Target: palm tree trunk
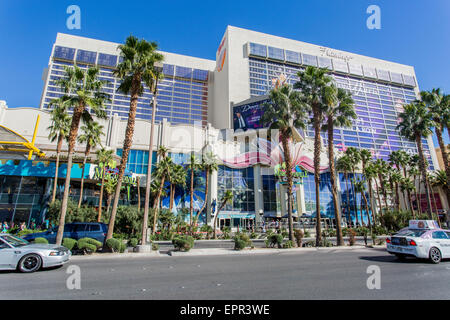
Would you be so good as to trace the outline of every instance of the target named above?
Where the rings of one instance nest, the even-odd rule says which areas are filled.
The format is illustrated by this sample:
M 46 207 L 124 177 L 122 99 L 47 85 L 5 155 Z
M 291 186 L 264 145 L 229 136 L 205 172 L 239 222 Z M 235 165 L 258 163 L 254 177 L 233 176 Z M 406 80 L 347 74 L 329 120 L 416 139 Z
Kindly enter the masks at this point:
M 55 175 L 53 189 L 52 195 L 52 199 L 51 203 L 55 202 L 56 196 L 57 184 L 58 180 L 59 162 L 63 139 L 64 138 L 61 134 L 58 136 L 58 140 L 56 153 L 57 155 L 56 160 Z
M 370 215 L 368 203 L 367 199 L 364 193 L 365 192 L 361 192 L 362 197 L 364 201 L 366 210 L 367 212 L 369 224 L 370 229 L 371 228 L 370 217 Z
M 430 193 L 427 182 L 426 170 L 425 165 L 425 158 L 423 153 L 423 149 L 421 137 L 420 135 L 416 135 L 416 142 L 418 147 L 419 157 L 420 158 L 419 165 L 422 177 L 424 183 L 427 200 L 428 209 L 428 213 L 430 217 L 430 219 L 433 219 L 432 214 L 432 209 Z
M 191 173 L 190 190 L 190 225 L 192 231 L 193 223 L 193 202 L 194 184 L 194 164 L 191 164 Z
M 61 208 L 58 231 L 56 238 L 56 244 L 61 245 L 62 241 L 66 215 L 69 196 L 70 182 L 71 178 L 70 178 L 73 159 L 73 154 L 74 150 L 79 127 L 81 116 L 85 108 L 85 104 L 80 104 L 75 107 L 73 114 L 69 136 L 68 156 L 67 163 L 67 169 L 66 174 L 64 191 Z
M 352 174 L 351 185 L 354 198 L 353 201 L 355 213 L 356 223 L 357 226 L 359 224 L 358 215 L 357 200 L 357 196 L 354 185 L 355 178 L 356 174 L 355 175 L 355 170 L 353 167 L 352 172 Z
M 90 152 L 90 148 L 89 144 L 87 144 L 85 154 L 83 161 L 82 172 L 81 178 L 80 193 L 78 204 L 78 209 L 79 207 L 80 209 L 82 200 L 84 183 L 84 177 L 85 167 L 87 160 L 87 158 Z
M 208 194 L 209 182 L 209 171 L 207 168 L 205 175 L 205 197 L 204 202 L 201 209 L 198 212 L 195 218 L 194 222 L 197 223 L 198 219 L 199 219 L 200 215 L 206 207 L 207 203 Z
M 107 209 L 106 214 L 108 214 L 110 210 L 110 206 L 112 199 L 112 195 L 114 194 L 108 194 L 107 205 Z
M 400 211 L 400 201 L 398 183 L 396 183 L 394 184 L 396 195 L 396 201 L 397 211 Z
M 141 79 L 135 75 L 132 81 L 132 83 L 130 106 L 127 125 L 125 136 L 121 161 L 119 166 L 119 170 L 117 184 L 114 196 L 114 200 L 107 234 L 106 239 L 112 238 L 114 229 L 115 219 L 117 211 L 120 194 L 121 187 L 130 149 L 132 144 L 135 125 L 136 110 L 137 106 L 138 98 L 138 94 L 141 83 Z M 151 157 L 151 154 L 148 155 Z
M 322 240 L 321 233 L 321 223 L 320 200 L 320 161 L 321 145 L 321 141 L 320 130 L 321 132 L 320 123 L 320 116 L 318 113 L 317 106 L 313 106 L 314 114 L 314 130 L 315 134 L 314 141 L 314 171 L 315 183 L 316 205 L 316 246 L 319 246 Z
M 159 205 L 160 199 L 164 185 L 164 183 L 165 177 L 163 176 L 162 175 L 160 185 L 157 196 L 155 200 L 154 207 L 154 215 L 153 228 L 152 232 L 154 235 L 156 231 L 157 221 L 157 217 L 159 209 Z
M 382 207 L 382 205 L 381 199 L 379 186 L 378 184 L 376 176 L 374 179 L 376 186 L 377 194 L 377 198 L 380 210 L 380 216 L 383 208 Z M 373 213 L 374 218 L 376 217 L 375 213 Z
M 99 210 L 98 217 L 97 221 L 100 222 L 101 220 L 102 213 L 103 197 L 104 183 L 105 173 L 105 169 L 106 165 L 104 163 L 102 170 L 102 175 L 101 186 L 99 200 Z
M 172 211 L 174 199 L 175 186 L 172 183 L 170 186 L 170 199 L 169 210 Z
M 352 226 L 350 203 L 349 193 L 350 191 L 348 187 L 348 175 L 347 171 L 344 172 L 346 188 L 347 206 L 347 225 L 351 230 Z
M 376 213 L 375 215 L 376 210 L 374 210 L 373 203 L 374 202 L 376 202 L 373 195 L 372 183 L 371 179 L 368 179 L 369 188 L 370 202 L 370 206 L 372 214 L 373 224 L 376 224 Z M 369 224 L 370 222 L 370 214 L 369 216 Z
M 412 196 L 410 192 L 408 192 L 408 197 L 410 205 L 411 209 L 412 207 L 413 219 L 416 219 L 415 211 L 413 207 L 412 198 Z
M 340 246 L 344 244 L 341 226 L 341 216 L 340 207 L 338 203 L 337 187 L 336 180 L 335 166 L 334 153 L 334 149 L 333 118 L 329 116 L 328 121 L 328 152 L 330 172 L 331 188 L 333 199 L 334 210 L 336 223 L 336 237 L 337 245 Z
M 140 211 L 141 205 L 140 187 L 140 178 L 138 175 L 137 180 L 137 185 L 138 201 L 138 212 Z
M 446 191 L 447 201 L 447 202 L 450 206 L 450 167 L 448 155 L 444 141 L 442 136 L 443 126 L 441 125 L 437 125 L 435 129 L 436 135 L 437 135 L 438 141 L 441 151 L 445 170 L 447 179 L 447 187 L 443 189 Z M 450 136 L 450 131 L 449 134 Z
M 290 151 L 289 142 L 286 133 L 282 132 L 281 136 L 286 166 L 286 174 L 288 186 L 288 222 L 289 234 L 289 238 L 294 244 L 293 230 L 292 203 L 293 205 L 292 196 L 293 183 L 292 170 L 292 161 Z

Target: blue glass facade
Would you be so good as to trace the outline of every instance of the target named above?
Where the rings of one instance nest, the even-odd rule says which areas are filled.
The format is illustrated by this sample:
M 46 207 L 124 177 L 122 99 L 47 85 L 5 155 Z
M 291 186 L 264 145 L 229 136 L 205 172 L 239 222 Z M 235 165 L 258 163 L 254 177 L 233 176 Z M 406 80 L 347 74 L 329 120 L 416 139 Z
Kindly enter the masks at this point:
M 172 123 L 190 124 L 199 123 L 206 126 L 208 105 L 208 85 L 209 71 L 174 65 L 164 64 L 163 69 L 164 79 L 159 83 L 157 109 L 155 121 L 159 122 L 165 118 Z M 112 74 L 120 57 L 100 52 L 95 52 L 72 48 L 55 46 L 49 71 L 48 84 L 41 107 L 46 109 L 51 100 L 64 95 L 54 81 L 64 76 L 64 66 L 70 66 L 76 63 L 80 68 L 85 69 L 96 64 L 100 69 L 100 79 L 107 81 L 102 90 L 110 95 L 111 102 L 105 105 L 109 116 L 116 114 L 123 119 L 128 119 L 130 96 L 116 92 L 121 82 Z M 152 110 L 152 95 L 145 85 L 143 95 L 139 98 L 136 116 L 137 119 L 151 120 Z
M 218 189 L 217 198 L 219 202 L 227 190 L 232 191 L 233 195 L 232 201 L 224 207 L 223 211 L 248 212 L 255 212 L 254 176 L 252 167 L 241 169 L 235 169 L 220 165 L 218 171 Z

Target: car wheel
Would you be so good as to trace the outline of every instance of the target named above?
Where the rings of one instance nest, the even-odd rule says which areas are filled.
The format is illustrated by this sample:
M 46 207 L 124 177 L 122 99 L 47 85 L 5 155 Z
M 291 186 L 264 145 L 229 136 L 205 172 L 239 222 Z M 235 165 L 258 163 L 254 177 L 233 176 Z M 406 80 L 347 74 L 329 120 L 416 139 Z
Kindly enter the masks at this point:
M 441 253 L 439 249 L 435 247 L 432 247 L 430 250 L 429 254 L 429 258 L 432 263 L 437 264 L 441 262 L 442 257 Z
M 42 258 L 37 254 L 28 254 L 21 258 L 18 265 L 18 269 L 20 272 L 29 273 L 39 270 L 42 265 Z

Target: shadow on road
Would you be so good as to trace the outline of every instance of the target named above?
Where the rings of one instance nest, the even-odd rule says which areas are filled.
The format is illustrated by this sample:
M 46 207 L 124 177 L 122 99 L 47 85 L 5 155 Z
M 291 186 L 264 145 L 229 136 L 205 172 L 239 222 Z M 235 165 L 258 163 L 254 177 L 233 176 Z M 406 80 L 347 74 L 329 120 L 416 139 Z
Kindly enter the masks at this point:
M 408 263 L 417 264 L 422 264 L 427 262 L 425 261 L 420 259 L 412 258 L 406 258 L 402 260 L 401 260 L 394 256 L 388 255 L 384 255 L 382 256 L 363 256 L 359 257 L 359 259 L 364 260 L 378 262 L 394 263 L 399 264 L 410 264 Z

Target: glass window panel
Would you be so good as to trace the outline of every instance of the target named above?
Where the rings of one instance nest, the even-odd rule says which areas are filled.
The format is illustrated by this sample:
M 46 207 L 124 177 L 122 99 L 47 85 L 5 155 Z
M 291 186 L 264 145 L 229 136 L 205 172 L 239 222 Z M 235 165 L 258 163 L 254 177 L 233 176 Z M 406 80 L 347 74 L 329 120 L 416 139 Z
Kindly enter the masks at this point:
M 189 68 L 180 66 L 176 66 L 176 76 L 184 78 L 189 78 L 189 80 L 192 76 L 192 68 Z
M 401 83 L 403 83 L 403 80 L 401 74 L 397 73 L 391 72 L 391 78 L 392 82 Z
M 205 81 L 209 80 L 208 79 L 208 71 L 206 70 L 194 69 L 193 74 L 193 79 Z
M 349 63 L 348 65 L 349 67 L 349 71 L 350 73 L 362 76 L 363 75 L 362 70 L 362 68 L 360 64 L 353 64 Z
M 341 60 L 335 59 L 333 59 L 333 66 L 335 71 L 343 72 L 348 73 L 348 66 L 346 62 Z
M 165 75 L 174 76 L 174 67 L 175 69 L 174 65 L 167 64 L 163 64 L 163 74 Z
M 267 57 L 267 48 L 266 46 L 254 43 L 250 43 L 250 54 L 253 55 L 264 57 Z
M 60 46 L 55 46 L 53 57 L 68 60 L 73 60 L 74 58 L 75 53 L 75 49 L 73 48 L 64 47 Z
M 414 76 L 404 75 L 403 74 L 403 79 L 405 84 L 413 86 L 417 85 L 415 84 L 415 80 Z
M 99 52 L 98 60 L 97 64 L 100 65 L 115 67 L 117 63 L 117 56 L 108 54 L 100 53 Z
M 363 66 L 364 76 L 366 77 L 373 78 L 377 78 L 377 76 L 375 68 L 367 66 Z
M 93 64 L 95 64 L 96 60 L 97 54 L 96 52 L 88 51 L 79 49 L 78 48 L 76 61 L 79 62 L 83 62 Z
M 318 66 L 317 62 L 317 58 L 316 56 L 302 53 L 303 64 L 309 65 L 312 66 Z
M 284 51 L 283 49 L 271 47 L 269 45 L 268 50 L 268 57 L 273 59 L 280 60 L 284 60 Z
M 388 81 L 390 81 L 390 78 L 389 71 L 378 69 L 377 68 L 378 79 Z
M 285 57 L 286 61 L 295 63 L 299 64 L 303 63 L 301 61 L 301 54 L 298 52 L 291 51 L 289 50 L 285 50 Z

